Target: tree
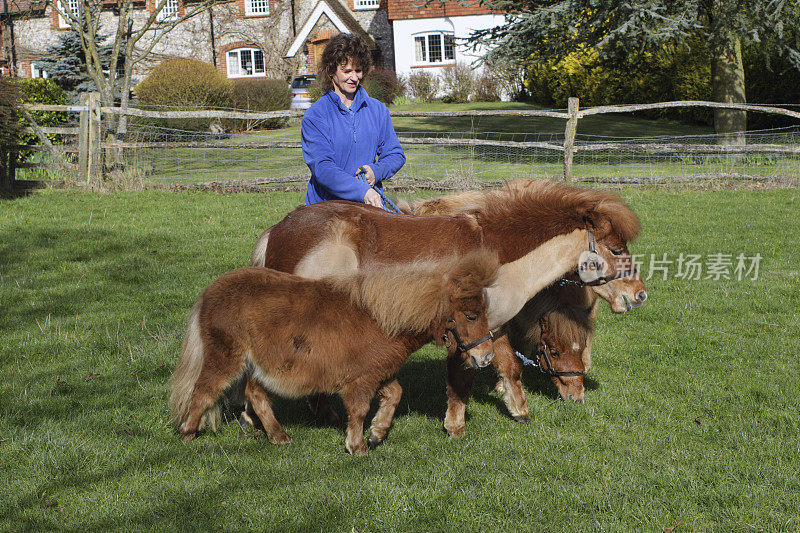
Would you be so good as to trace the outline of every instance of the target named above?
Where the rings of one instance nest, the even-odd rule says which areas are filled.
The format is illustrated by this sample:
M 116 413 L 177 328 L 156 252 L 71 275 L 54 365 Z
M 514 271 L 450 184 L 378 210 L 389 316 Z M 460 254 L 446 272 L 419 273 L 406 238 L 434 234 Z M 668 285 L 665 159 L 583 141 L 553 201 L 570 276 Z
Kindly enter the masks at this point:
M 68 9 L 70 2 L 63 0 L 55 0 L 53 5 L 65 22 L 78 34 L 88 76 L 94 83 L 104 102 L 114 102 L 115 86 L 120 86 L 119 106 L 124 109 L 128 107 L 133 70 L 136 65 L 147 58 L 164 36 L 181 23 L 209 9 L 215 0 L 201 0 L 191 3 L 183 1 L 178 4 L 173 0 L 154 0 L 153 10 L 143 19 L 133 14 L 141 11 L 141 0 L 120 0 L 110 3 L 106 0 L 78 0 L 77 9 Z M 105 43 L 101 37 L 101 12 L 113 7 L 112 31 Z M 119 115 L 116 131 L 122 135 L 127 130 L 127 116 Z M 103 25 L 108 27 L 108 18 L 103 17 Z M 122 80 L 118 79 L 118 73 L 122 73 Z M 182 6 L 180 10 L 175 10 L 176 5 Z
M 646 53 L 687 46 L 692 42 L 702 42 L 711 59 L 712 95 L 715 102 L 745 103 L 745 94 L 742 43 L 754 43 L 766 54 L 768 50 L 778 50 L 800 71 L 800 31 L 800 5 L 797 0 L 757 1 L 725 0 L 645 0 L 638 2 L 603 2 L 596 0 L 486 0 L 491 10 L 508 13 L 508 24 L 474 32 L 469 39 L 473 45 L 490 45 L 489 58 L 526 58 L 533 54 L 548 60 L 558 59 L 574 53 L 592 54 L 593 61 L 614 65 L 624 64 Z M 726 134 L 725 142 L 743 142 L 745 128 L 745 111 L 715 110 L 715 126 L 717 133 Z
M 67 92 L 68 97 L 71 102 L 76 103 L 81 93 L 98 91 L 93 80 L 89 77 L 86 57 L 83 50 L 81 34 L 73 29 L 60 34 L 58 43 L 47 48 L 45 57 L 37 60 L 38 66 L 47 72 L 50 77 Z M 97 50 L 106 71 L 110 62 L 111 46 L 103 43 L 107 40 L 107 36 L 96 35 L 93 47 Z

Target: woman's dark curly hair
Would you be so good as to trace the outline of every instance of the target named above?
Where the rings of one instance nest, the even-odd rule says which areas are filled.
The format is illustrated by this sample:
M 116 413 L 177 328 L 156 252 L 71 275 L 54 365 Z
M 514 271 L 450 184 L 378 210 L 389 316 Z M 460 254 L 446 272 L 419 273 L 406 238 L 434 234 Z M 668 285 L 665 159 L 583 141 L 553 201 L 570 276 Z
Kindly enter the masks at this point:
M 372 69 L 372 58 L 370 50 L 362 39 L 358 35 L 347 33 L 340 33 L 332 38 L 324 48 L 319 68 L 319 83 L 325 91 L 333 89 L 332 77 L 336 72 L 339 65 L 344 65 L 351 61 L 356 68 L 360 65 L 365 77 Z

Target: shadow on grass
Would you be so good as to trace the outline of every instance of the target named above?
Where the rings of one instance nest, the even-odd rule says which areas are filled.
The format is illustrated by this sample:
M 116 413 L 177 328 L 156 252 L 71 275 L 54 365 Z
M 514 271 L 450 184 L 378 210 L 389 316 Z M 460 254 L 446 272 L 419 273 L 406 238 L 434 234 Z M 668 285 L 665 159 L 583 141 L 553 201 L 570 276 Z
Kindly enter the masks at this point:
M 446 387 L 446 364 L 444 359 L 430 359 L 414 358 L 405 364 L 398 374 L 398 379 L 403 389 L 403 393 L 394 417 L 418 414 L 427 418 L 440 420 L 443 424 L 447 406 Z M 329 424 L 312 415 L 304 400 L 291 400 L 276 398 L 274 405 L 276 415 L 280 422 L 286 426 L 297 425 L 309 427 L 323 427 Z M 500 394 L 493 391 L 498 376 L 490 367 L 477 371 L 470 402 L 492 406 L 502 416 L 511 418 Z M 551 400 L 560 400 L 557 389 L 549 377 L 542 374 L 537 370 L 524 369 L 522 379 L 526 395 L 542 396 Z M 340 421 L 333 426 L 344 429 L 345 410 L 337 395 L 329 398 L 335 412 L 340 415 Z M 589 377 L 585 377 L 584 384 L 587 391 L 596 390 L 600 385 Z M 374 399 L 370 411 L 365 419 L 365 425 L 368 426 L 377 409 L 377 400 Z M 469 403 L 466 418 L 469 420 Z M 234 418 L 231 412 L 230 419 Z

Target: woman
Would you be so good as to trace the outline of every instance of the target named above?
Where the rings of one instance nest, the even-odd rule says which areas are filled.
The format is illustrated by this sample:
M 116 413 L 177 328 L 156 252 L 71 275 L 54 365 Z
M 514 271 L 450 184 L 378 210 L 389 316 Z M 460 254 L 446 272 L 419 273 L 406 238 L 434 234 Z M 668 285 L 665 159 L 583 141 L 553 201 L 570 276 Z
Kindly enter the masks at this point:
M 364 76 L 368 74 L 372 66 L 370 51 L 360 37 L 352 34 L 339 34 L 330 40 L 323 51 L 318 78 L 327 92 L 305 112 L 302 122 L 301 137 L 304 158 L 311 171 L 311 178 L 307 190 L 306 205 L 328 200 L 339 199 L 361 202 L 382 208 L 381 196 L 370 186 L 382 191 L 381 182 L 393 176 L 405 163 L 405 157 L 392 125 L 387 107 L 376 99 L 369 97 L 360 84 Z M 363 166 L 369 185 L 356 177 Z

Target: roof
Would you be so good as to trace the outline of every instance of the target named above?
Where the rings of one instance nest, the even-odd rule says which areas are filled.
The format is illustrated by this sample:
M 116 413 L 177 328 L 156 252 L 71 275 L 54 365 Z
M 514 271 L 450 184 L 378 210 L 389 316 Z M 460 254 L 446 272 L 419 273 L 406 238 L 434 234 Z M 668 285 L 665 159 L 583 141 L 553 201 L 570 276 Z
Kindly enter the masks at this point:
M 340 32 L 351 32 L 360 36 L 365 42 L 370 49 L 376 49 L 377 46 L 373 38 L 363 29 L 349 9 L 343 5 L 337 0 L 320 0 L 301 28 L 296 37 L 290 46 L 284 57 L 294 57 L 306 41 L 322 15 L 326 15 Z

